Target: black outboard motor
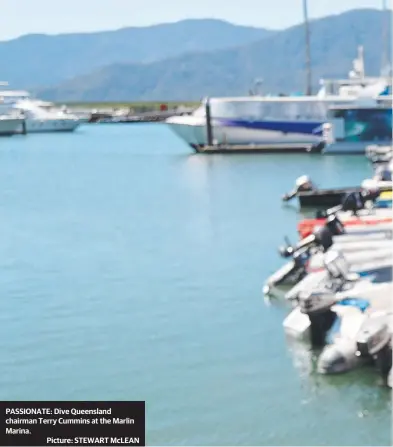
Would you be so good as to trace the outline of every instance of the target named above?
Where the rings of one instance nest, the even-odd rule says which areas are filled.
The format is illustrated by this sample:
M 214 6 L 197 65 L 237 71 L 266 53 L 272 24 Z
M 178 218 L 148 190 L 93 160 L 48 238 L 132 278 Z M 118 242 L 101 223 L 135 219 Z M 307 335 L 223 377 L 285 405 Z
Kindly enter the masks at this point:
M 391 334 L 389 333 L 388 320 L 388 315 L 383 315 L 379 317 L 371 317 L 364 322 L 357 336 L 357 351 L 356 355 L 360 357 L 371 358 L 375 361 L 376 366 L 380 373 L 385 384 L 387 384 L 388 375 L 392 367 L 392 351 Z
M 356 215 L 360 210 L 364 209 L 367 202 L 374 202 L 379 197 L 380 193 L 380 189 L 374 188 L 376 189 L 366 189 L 362 191 L 353 192 L 346 194 L 342 202 L 342 208 L 341 206 L 342 211 L 349 211 Z
M 301 312 L 309 317 L 310 323 L 311 343 L 313 347 L 321 347 L 325 345 L 326 336 L 333 324 L 337 316 L 336 313 L 331 310 L 331 307 L 336 303 L 335 294 L 328 291 L 314 291 L 312 292 L 300 292 L 297 298 Z
M 349 272 L 349 267 L 341 252 L 331 251 L 325 256 L 324 265 L 329 276 L 324 289 L 308 292 L 300 292 L 297 298 L 301 312 L 308 315 L 311 325 L 311 342 L 314 347 L 322 347 L 325 343 L 326 335 L 332 326 L 337 316 L 335 312 L 330 308 L 337 302 L 336 297 L 336 293 L 341 290 L 346 283 L 354 279 L 353 275 Z
M 359 210 L 365 209 L 367 201 L 374 203 L 379 197 L 381 192 L 379 188 L 369 188 L 358 191 L 354 191 L 346 194 L 342 200 L 342 204 L 327 210 L 318 210 L 315 215 L 316 218 L 326 218 L 335 214 L 340 211 L 349 211 L 356 215 Z
M 336 236 L 341 235 L 345 233 L 345 228 L 343 224 L 336 214 L 332 214 L 327 217 L 327 219 L 325 225 L 330 231 L 333 236 Z
M 314 248 L 320 249 L 325 253 L 333 244 L 333 237 L 344 233 L 345 230 L 343 225 L 337 216 L 333 215 L 328 217 L 324 226 L 318 229 L 312 234 L 301 240 L 297 245 L 293 246 L 288 243 L 286 246 L 278 248 L 280 255 L 285 258 L 294 257 L 299 252 L 304 252 L 308 250 L 311 256 L 311 249 Z
M 342 202 L 342 210 L 345 211 L 349 211 L 353 213 L 355 215 L 357 215 L 358 211 L 363 209 L 365 203 L 362 196 L 360 192 L 352 192 L 350 193 L 345 195 Z
M 333 215 L 328 217 L 325 225 L 314 232 L 314 233 L 300 241 L 295 247 L 286 239 L 286 245 L 279 248 L 279 252 L 282 258 L 292 258 L 292 262 L 288 263 L 268 279 L 267 283 L 264 289 L 265 295 L 269 294 L 273 287 L 284 285 L 295 284 L 303 279 L 307 274 L 307 264 L 313 253 L 320 251 L 327 252 L 333 244 L 333 236 L 344 233 L 344 227 L 337 216 Z
M 322 227 L 311 235 L 301 241 L 295 246 L 290 245 L 289 241 L 285 241 L 287 242 L 285 246 L 279 248 L 279 252 L 282 257 L 287 259 L 292 257 L 292 261 L 284 266 L 268 279 L 267 283 L 264 289 L 265 295 L 269 294 L 273 287 L 284 285 L 295 284 L 304 278 L 307 274 L 307 264 L 314 251 L 319 251 L 321 250 L 325 252 L 332 246 L 333 242 L 332 235 L 328 227 Z

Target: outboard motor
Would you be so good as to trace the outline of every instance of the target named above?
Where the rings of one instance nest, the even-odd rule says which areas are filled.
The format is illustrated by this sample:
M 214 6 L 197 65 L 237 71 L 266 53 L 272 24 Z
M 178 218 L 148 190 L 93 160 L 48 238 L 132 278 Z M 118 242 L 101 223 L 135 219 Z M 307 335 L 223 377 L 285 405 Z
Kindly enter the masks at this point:
M 392 349 L 391 336 L 388 325 L 388 315 L 383 315 L 378 317 L 370 317 L 364 322 L 357 336 L 357 351 L 356 356 L 368 358 L 373 358 L 385 384 L 392 367 Z
M 307 175 L 304 175 L 296 179 L 295 185 L 298 192 L 309 191 L 314 190 L 315 188 L 311 180 Z
M 336 318 L 336 314 L 330 309 L 336 303 L 335 294 L 327 291 L 316 291 L 308 292 L 304 291 L 299 293 L 298 297 L 299 308 L 302 313 L 307 315 L 310 321 L 311 343 L 313 347 L 322 347 L 325 343 L 326 335 L 332 326 Z
M 321 249 L 325 253 L 333 244 L 333 236 L 341 234 L 345 232 L 344 227 L 339 219 L 335 216 L 329 216 L 324 226 L 318 229 L 312 234 L 303 239 L 295 246 L 290 245 L 288 240 L 286 246 L 280 247 L 279 250 L 280 255 L 284 258 L 294 257 L 299 252 L 303 252 L 308 251 L 310 255 L 310 249 L 315 248 Z
M 376 167 L 374 176 L 374 180 L 379 181 L 384 181 L 389 182 L 387 181 L 392 181 L 392 173 L 388 166 L 384 164 L 385 165 L 380 165 Z
M 325 225 L 330 231 L 333 236 L 336 236 L 341 235 L 345 233 L 345 228 L 343 224 L 336 214 L 332 214 L 327 217 L 327 219 Z
M 263 291 L 265 295 L 272 295 L 275 287 L 290 285 L 292 286 L 302 280 L 307 274 L 307 269 L 308 261 L 311 255 L 309 250 L 307 249 L 303 251 L 298 251 L 293 254 L 292 261 L 286 264 L 275 273 L 271 276 L 270 276 L 265 285 Z
M 313 346 L 317 347 L 324 346 L 327 333 L 331 328 L 337 316 L 330 308 L 337 303 L 336 297 L 336 293 L 341 290 L 346 283 L 353 280 L 358 279 L 358 275 L 349 273 L 349 266 L 341 252 L 331 251 L 325 255 L 324 262 L 326 270 L 329 276 L 325 288 L 322 290 L 300 292 L 297 297 L 301 312 L 308 315 L 311 325 L 311 341 Z
M 349 272 L 350 268 L 345 258 L 341 252 L 337 251 L 331 251 L 325 255 L 324 260 L 324 265 L 331 281 L 335 282 L 335 285 L 339 287 L 343 285 L 346 282 L 359 277 L 357 275 L 353 275 Z M 336 292 L 338 289 L 336 286 Z
M 364 208 L 365 203 L 362 196 L 360 192 L 352 192 L 345 195 L 342 202 L 342 210 L 345 211 L 349 211 L 356 215 L 358 211 Z
M 288 201 L 295 197 L 299 192 L 312 191 L 316 189 L 309 177 L 306 175 L 304 175 L 298 178 L 297 178 L 295 183 L 295 187 L 293 191 L 289 193 L 284 195 L 282 199 L 285 201 Z
M 374 202 L 378 198 L 380 194 L 380 190 L 377 188 L 369 188 L 371 189 L 366 189 L 362 191 L 353 192 L 346 194 L 342 202 L 342 211 L 349 211 L 356 215 L 361 210 L 365 208 L 367 202 Z
M 300 241 L 295 247 L 286 239 L 286 245 L 279 248 L 279 252 L 282 258 L 292 258 L 292 262 L 287 264 L 269 278 L 263 292 L 268 295 L 273 287 L 286 284 L 295 284 L 303 279 L 307 274 L 307 268 L 308 262 L 313 254 L 318 251 L 327 252 L 333 244 L 333 235 L 342 234 L 345 230 L 340 220 L 334 215 L 328 217 L 325 226 L 315 231 L 314 233 Z

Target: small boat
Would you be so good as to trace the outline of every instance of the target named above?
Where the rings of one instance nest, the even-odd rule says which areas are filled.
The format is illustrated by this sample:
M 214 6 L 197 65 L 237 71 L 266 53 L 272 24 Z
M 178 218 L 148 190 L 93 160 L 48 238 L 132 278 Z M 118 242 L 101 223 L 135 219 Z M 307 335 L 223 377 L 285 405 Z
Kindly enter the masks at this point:
M 392 223 L 392 211 L 386 205 L 387 196 L 384 196 L 385 201 L 384 206 L 377 207 L 379 202 L 381 193 L 378 189 L 372 190 L 371 189 L 358 192 L 354 192 L 347 194 L 341 205 L 331 208 L 326 211 L 317 211 L 315 218 L 310 218 L 300 221 L 297 227 L 299 235 L 302 239 L 310 235 L 317 229 L 325 225 L 329 220 L 329 216 L 335 216 L 344 227 L 362 226 Z
M 324 253 L 331 249 L 336 250 L 344 254 L 353 271 L 360 272 L 372 269 L 374 264 L 378 261 L 379 265 L 389 267 L 392 261 L 393 244 L 389 232 L 391 224 L 376 230 L 366 226 L 360 227 L 361 231 L 338 233 L 333 234 L 326 225 L 294 246 L 288 245 L 280 250 L 280 255 L 288 261 L 267 279 L 264 288 L 264 296 L 282 296 L 288 288 L 293 287 L 286 295 L 286 299 L 292 299 L 292 295 L 297 293 L 296 285 L 303 287 L 301 283 L 306 277 L 317 273 L 323 276 L 323 271 L 325 267 L 324 258 Z
M 390 176 L 390 181 L 387 181 L 386 170 L 381 167 L 375 175 L 373 179 L 364 181 L 361 186 L 355 187 L 334 188 L 326 189 L 318 189 L 308 176 L 304 175 L 298 178 L 295 183 L 295 187 L 292 192 L 285 194 L 282 198 L 283 201 L 287 202 L 297 197 L 301 208 L 331 208 L 342 204 L 348 194 L 355 193 L 359 194 L 366 190 L 378 189 L 381 192 L 388 192 L 392 190 L 391 177 L 391 172 L 389 172 Z
M 375 198 L 375 194 L 363 195 L 349 197 L 344 204 L 326 211 L 323 216 L 318 216 L 314 219 L 306 219 L 299 224 L 298 229 L 302 239 L 292 246 L 287 240 L 285 246 L 278 249 L 282 258 L 289 259 L 287 263 L 269 277 L 263 289 L 265 296 L 271 296 L 281 292 L 282 287 L 292 286 L 300 282 L 311 272 L 320 270 L 323 266 L 321 255 L 326 252 L 334 245 L 351 258 L 351 262 L 356 264 L 360 268 L 367 267 L 367 261 L 375 256 L 380 260 L 387 260 L 391 263 L 392 243 L 392 211 L 388 209 L 363 209 Z
M 388 386 L 392 365 L 392 321 L 390 312 L 392 288 L 392 263 L 380 269 L 380 277 L 374 272 L 379 270 L 377 262 L 373 271 L 366 275 L 351 272 L 344 256 L 339 251 L 330 251 L 325 257 L 325 273 L 323 279 L 317 274 L 311 275 L 294 296 L 296 300 L 296 306 L 283 322 L 284 330 L 289 336 L 309 340 L 313 348 L 323 348 L 317 362 L 317 371 L 322 374 L 335 374 L 345 372 L 367 363 L 374 363 L 385 382 Z M 386 269 L 390 270 L 390 275 L 386 276 Z

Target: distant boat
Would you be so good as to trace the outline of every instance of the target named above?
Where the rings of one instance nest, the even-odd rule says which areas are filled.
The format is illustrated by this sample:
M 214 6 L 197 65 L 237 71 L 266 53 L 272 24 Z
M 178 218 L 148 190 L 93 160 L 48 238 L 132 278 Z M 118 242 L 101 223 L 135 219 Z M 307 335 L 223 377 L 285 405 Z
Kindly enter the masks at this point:
M 85 119 L 77 116 L 61 108 L 56 107 L 51 103 L 46 103 L 37 99 L 32 98 L 28 91 L 0 90 L 0 109 L 7 112 L 18 111 L 24 119 L 24 124 L 19 126 L 18 133 L 67 132 L 71 132 L 78 128 L 81 123 L 86 121 Z
M 370 108 L 374 110 L 380 107 L 385 110 L 389 105 L 391 110 L 391 97 L 381 96 L 391 84 L 388 78 L 376 78 L 366 77 L 364 71 L 363 48 L 359 47 L 358 58 L 354 60 L 348 79 L 340 80 L 321 80 L 321 90 L 314 96 L 254 96 L 227 98 L 209 98 L 211 133 L 212 141 L 208 141 L 206 110 L 204 103 L 190 116 L 171 117 L 165 121 L 177 135 L 184 140 L 196 151 L 203 151 L 206 146 L 213 145 L 222 147 L 256 145 L 268 151 L 293 151 L 302 150 L 306 147 L 319 148 L 323 143 L 323 125 L 328 120 L 330 106 L 339 104 L 343 109 L 347 106 L 350 108 L 357 104 L 363 109 Z

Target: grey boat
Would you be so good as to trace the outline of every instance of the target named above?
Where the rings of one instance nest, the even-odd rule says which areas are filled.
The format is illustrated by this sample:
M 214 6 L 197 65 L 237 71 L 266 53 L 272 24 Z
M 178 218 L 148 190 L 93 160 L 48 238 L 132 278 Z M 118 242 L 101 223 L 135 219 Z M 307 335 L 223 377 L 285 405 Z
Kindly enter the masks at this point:
M 341 373 L 368 363 L 374 363 L 386 384 L 391 383 L 392 354 L 392 311 L 391 307 L 393 290 L 392 281 L 392 261 L 383 263 L 375 261 L 372 269 L 362 276 L 350 271 L 350 267 L 342 253 L 333 250 L 325 255 L 325 271 L 311 274 L 288 293 L 296 306 L 284 321 L 283 326 L 288 336 L 310 341 L 314 348 L 324 348 L 318 359 L 317 371 L 323 374 Z

